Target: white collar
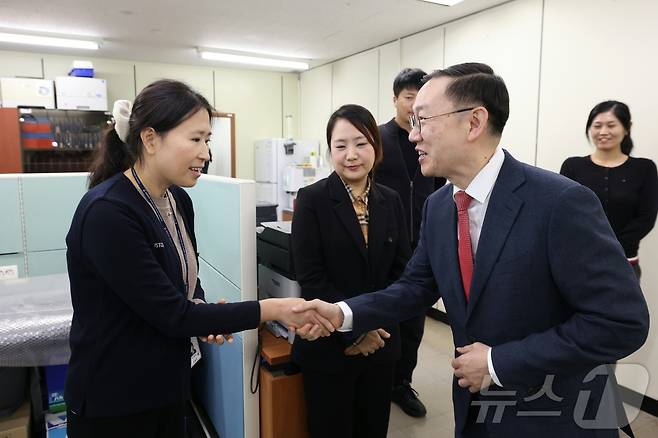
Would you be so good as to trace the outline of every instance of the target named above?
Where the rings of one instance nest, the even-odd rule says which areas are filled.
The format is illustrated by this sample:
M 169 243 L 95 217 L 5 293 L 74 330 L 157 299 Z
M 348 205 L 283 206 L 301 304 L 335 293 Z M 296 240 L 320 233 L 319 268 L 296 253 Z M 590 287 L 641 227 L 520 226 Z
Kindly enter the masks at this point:
M 485 166 L 477 174 L 466 189 L 465 192 L 474 199 L 481 203 L 485 203 L 491 192 L 502 167 L 505 157 L 505 155 L 500 145 L 496 149 L 494 154 Z M 458 191 L 462 189 L 453 184 L 453 197 Z

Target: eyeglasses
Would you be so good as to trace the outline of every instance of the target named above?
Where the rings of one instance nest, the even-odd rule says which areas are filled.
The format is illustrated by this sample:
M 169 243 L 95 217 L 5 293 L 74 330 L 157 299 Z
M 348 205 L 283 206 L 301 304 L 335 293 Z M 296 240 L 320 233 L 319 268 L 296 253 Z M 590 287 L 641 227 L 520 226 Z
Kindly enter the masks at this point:
M 419 133 L 421 133 L 421 122 L 424 121 L 433 119 L 444 116 L 473 110 L 478 107 L 469 107 L 471 108 L 466 108 L 453 111 L 441 114 L 427 117 L 423 117 L 417 116 L 413 113 L 409 118 L 410 123 L 412 130 L 418 128 Z

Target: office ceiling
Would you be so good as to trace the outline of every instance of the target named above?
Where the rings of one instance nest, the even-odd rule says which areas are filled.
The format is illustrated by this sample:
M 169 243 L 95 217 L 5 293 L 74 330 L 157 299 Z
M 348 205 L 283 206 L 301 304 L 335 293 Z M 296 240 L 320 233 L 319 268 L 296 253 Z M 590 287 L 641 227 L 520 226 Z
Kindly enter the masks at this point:
M 214 63 L 198 58 L 197 47 L 224 49 L 306 59 L 313 65 L 319 65 L 438 25 L 504 3 L 508 0 L 465 0 L 456 6 L 446 7 L 414 0 L 144 0 L 33 0 L 22 2 L 14 0 L 0 0 L 0 31 L 22 31 L 34 33 L 50 33 L 103 40 L 101 49 L 95 52 L 37 47 L 0 43 L 0 50 L 28 51 L 93 56 L 141 61 L 207 65 Z

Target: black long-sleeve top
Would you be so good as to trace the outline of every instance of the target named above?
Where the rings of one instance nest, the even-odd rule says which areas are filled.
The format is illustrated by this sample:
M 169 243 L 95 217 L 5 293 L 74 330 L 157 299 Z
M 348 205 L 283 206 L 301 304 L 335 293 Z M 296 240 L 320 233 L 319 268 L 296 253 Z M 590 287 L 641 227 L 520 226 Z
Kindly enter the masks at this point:
M 599 198 L 612 228 L 623 248 L 628 258 L 635 257 L 638 252 L 640 240 L 646 236 L 654 227 L 658 211 L 658 176 L 655 163 L 649 159 L 629 157 L 627 161 L 616 167 L 606 167 L 595 164 L 589 156 L 568 158 L 563 164 L 559 173 L 591 189 Z
M 447 182 L 444 178 L 425 177 L 421 172 L 415 145 L 408 140 L 409 133 L 398 125 L 394 118 L 385 124 L 379 126 L 383 148 L 383 160 L 374 171 L 374 181 L 395 190 L 400 196 L 405 213 L 406 223 L 407 228 L 406 233 L 413 249 L 417 246 L 423 206 L 428 196 Z

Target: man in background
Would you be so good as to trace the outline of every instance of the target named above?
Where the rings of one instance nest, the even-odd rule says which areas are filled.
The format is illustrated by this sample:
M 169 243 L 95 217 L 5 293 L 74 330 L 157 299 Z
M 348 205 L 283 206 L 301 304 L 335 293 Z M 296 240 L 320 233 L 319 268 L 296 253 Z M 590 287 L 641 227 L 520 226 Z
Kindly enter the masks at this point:
M 405 213 L 407 228 L 406 232 L 413 251 L 417 246 L 423 205 L 430 194 L 445 184 L 445 178 L 426 177 L 421 173 L 415 144 L 409 141 L 410 125 L 410 117 L 413 113 L 412 108 L 418 92 L 422 85 L 422 80 L 426 73 L 420 69 L 405 68 L 395 77 L 393 85 L 393 101 L 396 111 L 395 117 L 385 124 L 379 126 L 383 145 L 383 159 L 374 175 L 374 180 L 397 191 L 400 195 Z M 401 347 L 401 356 L 396 365 L 393 384 L 392 399 L 407 414 L 413 417 L 424 417 L 427 409 L 418 397 L 418 393 L 411 387 L 412 375 L 417 363 L 418 350 L 424 333 L 425 312 L 400 323 Z

